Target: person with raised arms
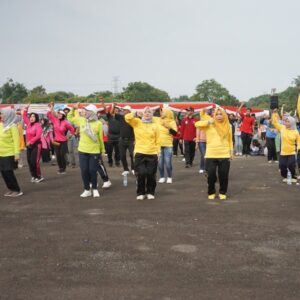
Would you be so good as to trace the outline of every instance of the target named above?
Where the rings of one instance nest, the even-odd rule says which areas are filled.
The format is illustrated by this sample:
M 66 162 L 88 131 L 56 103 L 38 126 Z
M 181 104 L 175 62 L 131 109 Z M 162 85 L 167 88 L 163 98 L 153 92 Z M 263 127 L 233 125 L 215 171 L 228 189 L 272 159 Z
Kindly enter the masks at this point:
M 101 197 L 97 188 L 97 174 L 98 164 L 100 157 L 101 153 L 105 152 L 103 140 L 102 123 L 98 120 L 97 113 L 97 108 L 94 104 L 90 104 L 83 108 L 82 112 L 82 116 L 75 114 L 75 110 L 78 110 L 80 103 L 77 103 L 70 111 L 67 117 L 70 122 L 80 128 L 80 138 L 78 147 L 79 157 L 79 162 L 81 171 L 81 175 L 84 187 L 84 191 L 80 196 L 85 198 L 90 196 L 97 197 Z M 90 182 L 92 186 L 92 192 L 90 189 Z
M 135 136 L 135 146 L 134 150 L 135 158 L 135 174 L 137 178 L 137 200 L 144 200 L 146 196 L 148 200 L 155 199 L 156 177 L 158 162 L 158 156 L 160 152 L 160 136 L 158 124 L 153 121 L 153 113 L 150 107 L 146 106 L 144 109 L 141 118 L 136 117 L 134 113 L 125 114 L 125 120 L 133 127 Z
M 219 200 L 226 200 L 227 194 L 230 165 L 230 161 L 233 155 L 232 130 L 226 113 L 222 108 L 217 108 L 212 117 L 206 115 L 204 111 L 201 115 L 201 121 L 196 122 L 195 127 L 206 131 L 206 143 L 205 166 L 208 177 L 207 176 L 208 184 L 208 199 L 213 201 L 216 197 L 216 191 L 215 184 L 218 177 L 220 186 L 219 191 Z

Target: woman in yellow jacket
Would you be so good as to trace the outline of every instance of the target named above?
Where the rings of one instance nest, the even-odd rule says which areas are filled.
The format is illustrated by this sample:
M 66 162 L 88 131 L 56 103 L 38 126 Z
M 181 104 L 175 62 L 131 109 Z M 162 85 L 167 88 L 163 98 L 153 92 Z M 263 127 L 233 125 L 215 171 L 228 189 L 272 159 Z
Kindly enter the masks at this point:
M 82 179 L 84 186 L 84 192 L 79 196 L 84 197 L 89 197 L 93 195 L 93 197 L 100 197 L 99 192 L 97 188 L 97 171 L 100 158 L 101 154 L 105 152 L 103 138 L 102 123 L 98 121 L 97 114 L 97 107 L 91 104 L 85 107 L 81 117 L 75 110 L 79 108 L 79 103 L 74 106 L 74 108 L 67 114 L 67 119 L 73 124 L 80 128 L 80 139 L 78 147 L 79 156 L 79 160 L 81 172 Z M 90 182 L 92 186 L 92 192 L 90 189 Z
M 284 182 L 286 182 L 287 178 L 288 170 L 291 172 L 292 182 L 297 182 L 297 178 L 295 173 L 296 165 L 296 158 L 295 156 L 297 148 L 299 157 L 300 153 L 300 136 L 298 131 L 296 128 L 296 122 L 294 118 L 290 116 L 285 117 L 283 120 L 284 124 L 279 124 L 279 116 L 276 108 L 272 114 L 272 122 L 275 128 L 280 132 L 281 136 L 281 149 L 279 163 L 280 172 Z
M 164 108 L 161 111 L 161 118 L 154 117 L 155 122 L 159 125 L 160 139 L 161 150 L 160 151 L 160 157 L 158 165 L 159 172 L 160 174 L 160 178 L 158 182 L 161 183 L 167 182 L 168 184 L 172 183 L 172 172 L 173 166 L 172 168 L 173 145 L 173 136 L 177 134 L 177 126 L 175 121 L 173 112 L 170 109 Z M 166 181 L 165 177 L 164 172 L 166 167 L 167 179 Z
M 230 166 L 230 161 L 232 158 L 233 153 L 232 130 L 226 113 L 222 108 L 217 108 L 214 113 L 213 117 L 204 114 L 200 115 L 202 120 L 195 123 L 196 128 L 206 131 L 206 143 L 205 166 L 208 176 L 208 199 L 214 200 L 216 196 L 215 184 L 217 180 L 217 173 L 219 180 L 220 187 L 219 190 L 219 198 L 222 200 L 226 200 L 227 196 L 226 195 L 228 187 L 228 182 Z
M 20 188 L 14 173 L 15 166 L 15 162 L 19 160 L 20 144 L 19 134 L 17 126 L 15 123 L 15 119 L 16 115 L 14 110 L 10 108 L 5 108 L 1 110 L 0 133 L 0 169 L 1 173 L 6 185 L 9 190 L 4 196 L 15 197 L 21 196 L 23 194 Z
M 160 142 L 159 127 L 157 123 L 153 121 L 153 113 L 150 107 L 145 107 L 141 119 L 136 117 L 133 113 L 125 114 L 125 120 L 129 125 L 133 127 L 135 136 L 135 147 L 134 149 L 135 161 L 134 165 L 135 169 L 135 174 L 137 178 L 137 200 L 144 200 L 146 196 L 149 199 L 155 199 L 156 176 L 158 161 L 158 156 L 160 152 Z

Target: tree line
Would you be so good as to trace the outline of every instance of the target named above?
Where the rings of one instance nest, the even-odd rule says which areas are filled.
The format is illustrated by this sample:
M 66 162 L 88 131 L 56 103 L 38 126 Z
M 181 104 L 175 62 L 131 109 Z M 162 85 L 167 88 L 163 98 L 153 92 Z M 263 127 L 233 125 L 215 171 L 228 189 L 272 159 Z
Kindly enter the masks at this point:
M 214 79 L 205 80 L 196 86 L 195 92 L 192 96 L 184 95 L 175 98 L 171 98 L 167 92 L 157 88 L 145 82 L 134 82 L 130 83 L 124 88 L 122 92 L 115 95 L 110 91 L 101 91 L 95 92 L 87 96 L 79 96 L 71 92 L 61 91 L 47 93 L 46 89 L 41 85 L 37 86 L 30 90 L 26 88 L 24 84 L 16 82 L 12 79 L 8 79 L 0 88 L 0 101 L 5 104 L 20 103 L 48 103 L 52 101 L 56 103 L 74 103 L 79 102 L 94 103 L 99 101 L 99 97 L 103 97 L 106 102 L 191 102 L 195 101 L 199 102 L 210 102 L 222 105 L 239 106 L 240 104 L 239 100 L 233 95 L 221 84 Z M 300 86 L 300 76 L 294 79 L 289 87 L 282 92 L 278 93 L 280 105 L 285 104 L 286 110 L 291 110 L 295 108 L 298 94 L 298 89 Z M 270 100 L 270 94 L 264 94 L 252 98 L 247 102 L 247 106 L 268 109 Z

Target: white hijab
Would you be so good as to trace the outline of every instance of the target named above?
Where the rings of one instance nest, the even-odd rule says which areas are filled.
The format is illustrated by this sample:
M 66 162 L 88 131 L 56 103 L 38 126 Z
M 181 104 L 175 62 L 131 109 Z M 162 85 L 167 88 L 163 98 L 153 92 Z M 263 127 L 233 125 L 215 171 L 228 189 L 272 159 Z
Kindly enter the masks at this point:
M 11 108 L 4 108 L 2 109 L 1 110 L 2 118 L 4 127 L 4 131 L 6 131 L 10 129 L 14 124 L 15 126 L 15 122 L 16 116 L 15 111 Z

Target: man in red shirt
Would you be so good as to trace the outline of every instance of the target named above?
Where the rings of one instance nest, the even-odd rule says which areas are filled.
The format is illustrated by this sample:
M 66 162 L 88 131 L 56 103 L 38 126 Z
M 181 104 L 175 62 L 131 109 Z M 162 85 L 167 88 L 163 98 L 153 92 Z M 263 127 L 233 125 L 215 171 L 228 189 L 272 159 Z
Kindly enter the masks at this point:
M 180 140 L 184 142 L 184 154 L 185 158 L 186 168 L 192 167 L 193 162 L 195 155 L 195 149 L 196 131 L 195 122 L 197 122 L 197 120 L 193 117 L 194 111 L 193 107 L 189 107 L 185 110 L 187 111 L 186 117 L 182 119 L 181 124 L 181 131 Z
M 242 143 L 243 145 L 243 149 L 242 151 L 243 155 L 248 156 L 250 153 L 250 147 L 252 139 L 253 134 L 254 132 L 255 118 L 251 116 L 251 109 L 249 108 L 248 107 L 245 114 L 241 112 L 241 108 L 245 105 L 244 101 L 240 106 L 238 110 L 238 112 L 242 118 L 242 122 L 240 127 Z

